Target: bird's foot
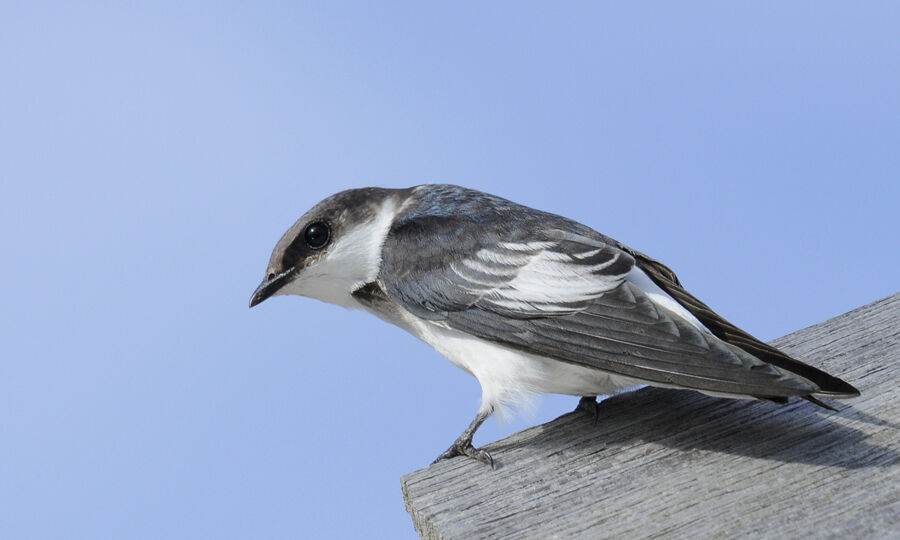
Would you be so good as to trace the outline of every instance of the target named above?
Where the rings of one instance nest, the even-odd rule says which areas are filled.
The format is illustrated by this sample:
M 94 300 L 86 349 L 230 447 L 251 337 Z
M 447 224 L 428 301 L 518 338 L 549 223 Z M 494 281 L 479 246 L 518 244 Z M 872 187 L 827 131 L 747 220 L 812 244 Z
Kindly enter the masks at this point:
M 595 425 L 599 423 L 600 413 L 599 403 L 596 400 L 596 396 L 582 396 L 574 412 L 583 411 L 592 417 Z
M 490 466 L 493 471 L 494 463 L 492 456 L 485 450 L 474 447 L 471 439 L 466 439 L 461 437 L 454 442 L 448 449 L 435 459 L 434 463 L 454 457 L 459 456 L 467 456 Z
M 432 464 L 458 456 L 467 456 L 475 459 L 490 466 L 493 471 L 494 468 L 494 461 L 491 455 L 485 450 L 475 448 L 472 443 L 473 437 L 475 432 L 480 426 L 493 412 L 493 407 L 491 406 L 479 411 L 474 419 L 467 428 L 446 451 L 441 454 Z

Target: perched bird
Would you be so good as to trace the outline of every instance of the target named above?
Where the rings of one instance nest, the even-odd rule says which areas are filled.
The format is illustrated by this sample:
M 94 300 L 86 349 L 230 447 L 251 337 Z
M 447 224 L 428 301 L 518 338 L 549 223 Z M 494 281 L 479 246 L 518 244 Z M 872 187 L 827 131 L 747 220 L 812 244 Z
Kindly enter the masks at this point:
M 251 308 L 273 295 L 296 294 L 351 308 L 361 308 L 412 333 L 478 379 L 482 387 L 482 403 L 472 423 L 436 461 L 464 454 L 493 466 L 492 456 L 471 444 L 475 431 L 499 407 L 517 402 L 532 393 L 555 393 L 582 396 L 579 406 L 596 412 L 596 397 L 641 385 L 695 390 L 715 396 L 784 402 L 795 395 L 827 408 L 816 397 L 846 398 L 860 395 L 852 385 L 793 358 L 732 325 L 684 289 L 673 271 L 659 262 L 573 220 L 537 210 L 483 192 L 451 185 L 423 185 L 405 189 L 366 188 L 343 191 L 320 202 L 290 227 L 275 246 L 263 280 L 250 299 Z

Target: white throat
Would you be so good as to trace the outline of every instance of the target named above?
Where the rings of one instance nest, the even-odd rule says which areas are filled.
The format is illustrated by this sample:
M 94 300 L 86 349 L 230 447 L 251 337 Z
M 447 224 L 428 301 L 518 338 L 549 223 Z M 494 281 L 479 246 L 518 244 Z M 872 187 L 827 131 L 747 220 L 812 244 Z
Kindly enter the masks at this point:
M 298 278 L 281 289 L 278 294 L 295 294 L 313 298 L 348 308 L 360 308 L 361 306 L 353 297 L 351 293 L 359 287 L 376 279 L 380 269 L 382 247 L 397 211 L 397 201 L 389 196 L 370 220 L 359 224 L 341 234 L 323 253 L 319 260 L 312 263 L 303 270 Z

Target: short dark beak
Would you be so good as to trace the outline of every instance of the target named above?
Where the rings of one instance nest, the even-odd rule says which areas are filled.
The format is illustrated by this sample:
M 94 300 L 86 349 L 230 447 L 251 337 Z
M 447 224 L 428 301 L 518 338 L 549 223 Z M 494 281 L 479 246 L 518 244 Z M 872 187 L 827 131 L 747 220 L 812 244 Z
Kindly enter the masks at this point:
M 253 293 L 250 299 L 249 306 L 251 308 L 267 299 L 276 293 L 282 287 L 287 284 L 293 274 L 293 268 L 262 282 Z

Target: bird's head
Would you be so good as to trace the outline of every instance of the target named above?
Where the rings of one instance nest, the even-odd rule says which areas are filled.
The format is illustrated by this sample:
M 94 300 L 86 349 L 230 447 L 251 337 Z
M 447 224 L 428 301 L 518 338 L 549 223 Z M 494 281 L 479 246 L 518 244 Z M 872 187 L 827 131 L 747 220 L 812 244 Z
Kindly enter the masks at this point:
M 300 295 L 347 307 L 357 306 L 350 294 L 357 288 L 375 279 L 379 272 L 382 245 L 404 197 L 403 190 L 376 188 L 363 188 L 341 192 L 324 200 L 312 208 L 286 231 L 274 248 L 263 280 L 251 296 L 250 308 L 272 296 L 286 294 Z

